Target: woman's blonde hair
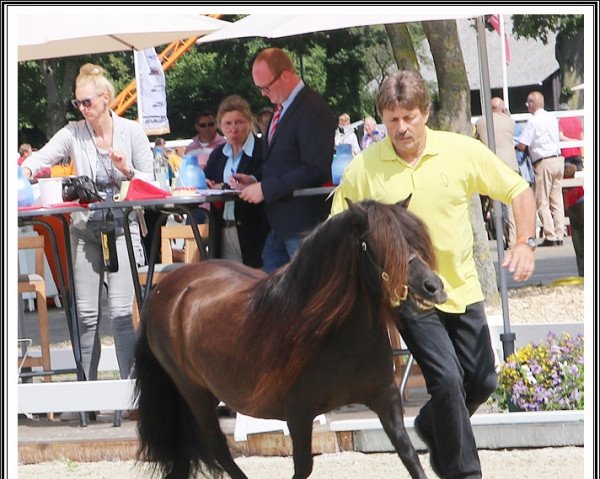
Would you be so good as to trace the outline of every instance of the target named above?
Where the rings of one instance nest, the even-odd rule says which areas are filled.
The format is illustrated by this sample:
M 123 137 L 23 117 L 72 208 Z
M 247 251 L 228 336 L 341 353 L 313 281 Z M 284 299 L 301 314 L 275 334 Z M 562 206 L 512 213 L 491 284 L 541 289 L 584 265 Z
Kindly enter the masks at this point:
M 219 125 L 223 116 L 226 113 L 234 111 L 240 112 L 251 125 L 253 125 L 253 116 L 250 105 L 245 99 L 238 95 L 230 95 L 223 100 L 219 106 L 216 118 Z
M 93 84 L 98 94 L 108 92 L 110 97 L 109 102 L 112 103 L 115 98 L 115 88 L 111 81 L 107 78 L 105 70 L 98 65 L 87 63 L 80 68 L 80 72 L 76 79 L 75 84 L 76 88 L 84 85 Z

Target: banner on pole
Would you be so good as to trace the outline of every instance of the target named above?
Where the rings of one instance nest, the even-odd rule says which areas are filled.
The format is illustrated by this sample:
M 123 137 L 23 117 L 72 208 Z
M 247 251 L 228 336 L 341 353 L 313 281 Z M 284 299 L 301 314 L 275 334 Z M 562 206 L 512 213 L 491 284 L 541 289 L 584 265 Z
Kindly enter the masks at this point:
M 137 88 L 138 117 L 143 128 L 147 135 L 160 135 L 169 133 L 170 129 L 167 115 L 166 86 L 164 71 L 154 48 L 148 48 L 141 51 L 134 50 L 134 55 L 136 72 Z
M 500 20 L 499 15 L 491 15 L 487 21 L 499 35 L 501 35 Z M 509 45 L 508 34 L 504 33 L 504 37 L 506 61 L 506 65 L 510 63 L 510 49 Z

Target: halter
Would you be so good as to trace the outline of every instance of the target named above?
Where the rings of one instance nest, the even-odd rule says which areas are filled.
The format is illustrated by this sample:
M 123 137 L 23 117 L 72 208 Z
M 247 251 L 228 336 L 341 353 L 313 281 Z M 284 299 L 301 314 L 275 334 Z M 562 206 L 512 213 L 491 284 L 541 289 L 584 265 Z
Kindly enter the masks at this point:
M 388 273 L 384 271 L 374 258 L 363 235 L 360 239 L 360 249 L 365 255 L 371 265 L 382 279 L 384 283 L 389 283 L 390 277 Z M 406 300 L 409 292 L 409 286 L 406 284 L 400 286 L 401 292 L 399 293 L 397 289 L 388 292 L 390 293 L 390 299 L 392 303 L 400 303 Z M 409 256 L 408 264 L 418 256 L 418 253 L 412 252 Z M 367 275 L 367 281 L 370 279 Z M 375 286 L 371 284 L 370 286 Z

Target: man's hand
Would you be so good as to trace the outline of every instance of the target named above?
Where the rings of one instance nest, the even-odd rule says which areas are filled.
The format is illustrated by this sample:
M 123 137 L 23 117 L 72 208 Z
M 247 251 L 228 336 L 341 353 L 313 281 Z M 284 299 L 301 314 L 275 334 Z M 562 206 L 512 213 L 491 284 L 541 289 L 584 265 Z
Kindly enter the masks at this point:
M 254 176 L 241 173 L 234 173 L 231 178 L 237 182 L 237 186 L 246 186 L 257 182 L 256 178 Z
M 506 252 L 502 266 L 503 268 L 507 268 L 509 272 L 514 273 L 513 277 L 515 281 L 526 281 L 531 277 L 535 270 L 535 259 L 534 252 L 531 247 L 526 244 L 520 243 L 516 243 L 511 249 Z
M 244 187 L 241 191 L 239 195 L 240 199 L 241 199 L 250 203 L 258 204 L 264 201 L 264 196 L 262 192 L 261 182 L 256 182 Z

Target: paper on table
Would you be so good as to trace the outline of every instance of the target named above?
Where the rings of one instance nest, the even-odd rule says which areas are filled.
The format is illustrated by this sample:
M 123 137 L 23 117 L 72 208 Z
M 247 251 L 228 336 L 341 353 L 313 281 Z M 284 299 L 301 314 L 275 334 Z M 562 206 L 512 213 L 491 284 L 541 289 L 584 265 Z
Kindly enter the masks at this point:
M 164 198 L 172 196 L 170 193 L 157 187 L 152 184 L 142 180 L 135 178 L 131 180 L 125 199 L 126 201 L 147 199 Z
M 242 190 L 237 190 L 229 189 L 225 190 L 215 189 L 183 189 L 179 193 L 177 188 L 173 189 L 174 196 L 216 196 L 232 194 L 237 194 Z

